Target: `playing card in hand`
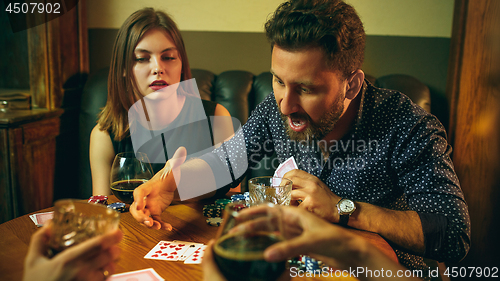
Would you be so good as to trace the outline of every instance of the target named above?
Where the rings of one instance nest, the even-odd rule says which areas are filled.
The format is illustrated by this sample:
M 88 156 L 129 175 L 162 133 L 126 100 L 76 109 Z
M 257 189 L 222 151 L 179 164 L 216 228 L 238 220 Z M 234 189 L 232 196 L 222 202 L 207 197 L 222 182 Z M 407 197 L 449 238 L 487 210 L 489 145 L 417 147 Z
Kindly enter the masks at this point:
M 187 243 L 182 243 L 171 241 L 161 241 L 143 258 L 148 259 L 153 259 L 162 260 L 175 261 L 179 260 L 180 256 L 190 247 Z
M 274 177 L 278 177 L 282 178 L 286 173 L 294 169 L 298 169 L 298 167 L 295 161 L 294 156 L 293 156 L 289 158 L 284 162 L 279 165 L 274 174 Z M 273 185 L 278 185 L 281 183 L 277 182 L 273 182 Z
M 147 269 L 134 271 L 112 275 L 106 280 L 111 281 L 128 281 L 132 280 L 151 281 L 164 281 L 164 280 L 154 269 L 150 268 Z
M 207 246 L 208 245 L 202 245 L 199 249 L 195 250 L 192 255 L 187 258 L 184 262 L 186 264 L 200 264 L 202 261 L 205 250 Z

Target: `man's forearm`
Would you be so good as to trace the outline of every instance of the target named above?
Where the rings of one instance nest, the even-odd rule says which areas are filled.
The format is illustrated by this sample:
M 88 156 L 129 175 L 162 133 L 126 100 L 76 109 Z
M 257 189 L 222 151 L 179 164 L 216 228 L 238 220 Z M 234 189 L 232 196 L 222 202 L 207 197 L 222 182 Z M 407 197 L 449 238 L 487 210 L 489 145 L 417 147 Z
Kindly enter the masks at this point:
M 424 236 L 420 219 L 418 215 L 415 211 L 400 211 L 392 210 L 376 206 L 368 203 L 360 202 L 356 202 L 357 209 L 350 218 L 348 225 L 352 227 L 377 233 L 386 239 L 400 246 L 417 254 L 423 254 L 425 250 Z
M 181 199 L 188 198 L 185 200 L 195 199 L 193 200 L 198 200 L 214 196 L 217 188 L 214 175 L 209 165 L 203 159 L 193 159 L 186 162 L 180 167 L 180 175 L 179 179 L 175 174 L 175 180 L 177 188 L 176 197 L 175 199 Z

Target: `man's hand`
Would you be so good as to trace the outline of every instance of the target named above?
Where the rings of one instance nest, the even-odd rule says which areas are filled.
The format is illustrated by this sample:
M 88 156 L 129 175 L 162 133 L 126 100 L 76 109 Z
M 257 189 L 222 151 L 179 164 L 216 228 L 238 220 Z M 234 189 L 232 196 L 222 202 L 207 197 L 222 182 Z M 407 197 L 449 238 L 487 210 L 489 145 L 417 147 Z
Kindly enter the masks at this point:
M 380 270 L 381 268 L 395 272 L 405 269 L 378 250 L 365 239 L 337 225 L 328 222 L 314 215 L 299 208 L 287 206 L 280 206 L 282 213 L 283 234 L 286 240 L 269 246 L 265 251 L 264 256 L 267 262 L 278 262 L 290 257 L 295 257 L 301 255 L 308 255 L 320 260 L 329 266 L 339 269 L 346 269 L 359 267 L 363 267 L 372 270 Z M 367 275 L 359 275 L 360 280 L 379 280 L 379 278 Z M 257 209 L 248 208 L 240 212 L 258 212 Z M 397 280 L 420 280 L 417 278 L 400 278 Z M 260 206 L 256 208 L 270 208 L 266 206 Z
M 119 229 L 93 238 L 69 248 L 49 259 L 46 255 L 51 232 L 51 222 L 33 234 L 25 261 L 24 273 L 23 280 L 85 280 L 103 280 L 115 272 L 114 262 L 119 258 L 120 250 L 117 244 L 121 241 L 123 234 Z
M 180 167 L 184 162 L 188 153 L 184 147 L 179 147 L 172 158 L 166 163 L 164 168 L 157 173 L 153 178 L 134 190 L 134 201 L 130 207 L 130 212 L 137 221 L 150 228 L 172 230 L 172 226 L 169 224 L 162 221 L 161 216 L 162 212 L 170 205 L 174 198 L 174 193 L 181 176 Z
M 336 195 L 318 178 L 304 171 L 298 169 L 294 169 L 286 173 L 284 177 L 293 181 L 292 201 L 296 202 L 297 200 L 301 200 L 299 207 L 307 210 L 331 222 L 339 222 L 339 217 L 336 205 L 340 199 L 340 197 Z

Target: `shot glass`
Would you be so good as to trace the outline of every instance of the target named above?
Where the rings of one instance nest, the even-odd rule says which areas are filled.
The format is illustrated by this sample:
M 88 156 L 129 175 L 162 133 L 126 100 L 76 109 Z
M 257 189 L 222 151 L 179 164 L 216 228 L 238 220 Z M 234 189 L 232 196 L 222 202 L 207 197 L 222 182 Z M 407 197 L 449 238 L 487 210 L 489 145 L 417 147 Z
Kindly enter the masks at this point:
M 286 178 L 266 176 L 262 177 L 256 177 L 249 180 L 248 182 L 250 201 L 254 203 L 258 203 L 269 202 L 278 205 L 290 205 L 291 197 L 292 185 L 292 181 Z
M 119 213 L 100 204 L 94 204 L 68 199 L 56 201 L 54 208 L 54 216 L 52 222 L 52 234 L 49 243 L 49 255 L 53 256 L 70 247 L 78 244 L 88 239 L 117 229 L 119 225 L 120 217 Z

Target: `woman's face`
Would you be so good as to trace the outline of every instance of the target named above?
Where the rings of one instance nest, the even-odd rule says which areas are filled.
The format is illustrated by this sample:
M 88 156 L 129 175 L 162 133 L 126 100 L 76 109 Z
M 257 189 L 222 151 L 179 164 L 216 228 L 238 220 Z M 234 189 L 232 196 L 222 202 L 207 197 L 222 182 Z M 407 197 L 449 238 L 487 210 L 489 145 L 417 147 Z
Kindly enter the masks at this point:
M 133 74 L 140 93 L 144 96 L 168 86 L 180 82 L 182 70 L 182 62 L 177 48 L 169 34 L 165 31 L 161 29 L 153 29 L 145 33 L 145 34 L 136 46 L 134 50 L 134 57 Z

